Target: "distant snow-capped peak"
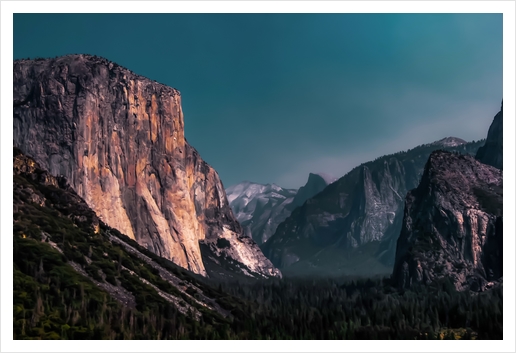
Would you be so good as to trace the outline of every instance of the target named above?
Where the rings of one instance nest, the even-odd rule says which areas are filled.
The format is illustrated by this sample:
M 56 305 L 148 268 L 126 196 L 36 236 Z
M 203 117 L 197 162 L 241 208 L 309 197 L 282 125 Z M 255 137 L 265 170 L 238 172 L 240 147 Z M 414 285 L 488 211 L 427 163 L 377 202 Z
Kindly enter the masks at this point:
M 455 147 L 466 143 L 468 142 L 464 140 L 456 137 L 447 137 L 440 140 L 434 142 L 429 145 L 437 145 L 445 147 Z
M 293 200 L 298 191 L 295 189 L 285 189 L 275 184 L 268 184 L 264 185 L 247 181 L 227 188 L 226 193 L 229 203 L 237 219 L 243 227 L 245 232 L 249 235 L 259 244 L 264 242 L 275 232 L 277 225 L 283 221 L 291 212 L 286 208 Z

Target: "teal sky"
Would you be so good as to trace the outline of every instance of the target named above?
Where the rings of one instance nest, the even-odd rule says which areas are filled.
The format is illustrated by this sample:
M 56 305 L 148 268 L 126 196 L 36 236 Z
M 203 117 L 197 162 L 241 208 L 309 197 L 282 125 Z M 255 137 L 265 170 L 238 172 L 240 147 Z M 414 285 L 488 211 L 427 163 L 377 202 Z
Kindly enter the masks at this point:
M 385 154 L 404 150 L 448 136 L 454 136 L 469 140 L 484 138 L 502 99 L 502 14 L 14 14 L 14 58 L 52 57 L 76 53 L 86 53 L 102 56 L 149 78 L 181 90 L 187 139 L 218 172 L 226 187 L 244 180 L 277 184 L 284 187 L 298 187 L 304 184 L 310 172 L 325 172 L 340 177 L 357 165 Z

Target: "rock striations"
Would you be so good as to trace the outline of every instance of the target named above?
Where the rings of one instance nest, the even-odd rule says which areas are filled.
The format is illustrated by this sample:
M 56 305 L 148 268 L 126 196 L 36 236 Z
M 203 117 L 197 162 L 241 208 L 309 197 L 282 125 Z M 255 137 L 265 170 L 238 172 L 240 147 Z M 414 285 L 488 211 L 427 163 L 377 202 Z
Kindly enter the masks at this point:
M 492 123 L 489 129 L 485 145 L 480 148 L 477 153 L 476 158 L 483 163 L 490 165 L 503 170 L 503 104 L 502 102 L 501 110 L 496 114 Z
M 205 256 L 230 259 L 241 264 L 242 272 L 259 276 L 276 276 L 281 275 L 264 256 L 254 241 L 245 235 L 230 209 L 223 186 L 215 170 L 209 166 L 187 142 L 184 135 L 184 122 L 179 91 L 136 74 L 105 59 L 87 55 L 72 55 L 49 60 L 20 60 L 14 62 L 14 145 L 33 158 L 52 174 L 65 176 L 74 190 L 78 193 L 106 224 L 119 230 L 154 252 L 198 274 L 207 275 L 203 260 Z M 225 247 L 216 246 L 220 238 L 226 239 Z M 201 254 L 200 245 L 210 250 Z
M 442 151 L 432 153 L 426 165 L 422 180 L 417 188 L 409 192 L 406 198 L 403 225 L 397 246 L 393 278 L 399 287 L 407 288 L 416 283 L 427 283 L 442 278 L 450 278 L 458 290 L 468 289 L 481 290 L 487 288 L 502 277 L 503 220 L 502 216 L 503 196 L 503 183 L 501 170 L 481 163 L 470 156 L 465 156 Z
M 441 148 L 474 155 L 482 142 L 466 143 L 460 139 L 451 137 L 429 144 L 422 145 L 410 150 L 378 158 L 357 167 L 294 210 L 288 218 L 278 226 L 276 233 L 262 246 L 262 250 L 274 265 L 290 273 L 294 272 L 301 274 L 319 269 L 322 273 L 349 274 L 358 273 L 358 267 L 362 268 L 361 274 L 369 275 L 372 267 L 371 259 L 376 259 L 378 266 L 376 273 L 383 271 L 388 274 L 392 269 L 397 239 L 400 233 L 403 217 L 404 198 L 408 191 L 417 186 L 431 151 Z M 352 259 L 342 262 L 352 248 L 358 252 L 364 252 L 360 259 Z

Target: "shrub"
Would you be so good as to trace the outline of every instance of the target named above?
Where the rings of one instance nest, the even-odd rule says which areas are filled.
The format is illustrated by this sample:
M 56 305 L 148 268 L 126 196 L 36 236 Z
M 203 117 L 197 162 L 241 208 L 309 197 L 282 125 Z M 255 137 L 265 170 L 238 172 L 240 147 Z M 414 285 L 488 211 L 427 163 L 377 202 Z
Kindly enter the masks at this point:
M 231 246 L 229 241 L 227 239 L 223 238 L 219 238 L 218 240 L 217 238 L 217 244 L 216 242 L 217 247 L 221 249 L 225 248 L 229 248 Z

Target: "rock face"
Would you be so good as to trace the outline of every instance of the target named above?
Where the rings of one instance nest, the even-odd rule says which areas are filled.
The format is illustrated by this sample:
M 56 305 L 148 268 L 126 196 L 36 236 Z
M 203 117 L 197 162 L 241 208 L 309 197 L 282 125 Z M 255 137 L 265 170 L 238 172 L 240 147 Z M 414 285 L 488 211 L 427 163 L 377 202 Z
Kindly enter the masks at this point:
M 365 255 L 353 263 L 347 262 L 341 266 L 351 269 L 364 265 L 364 275 L 372 265 L 369 261 L 372 257 L 382 264 L 384 273 L 391 272 L 395 254 L 396 242 L 400 232 L 403 218 L 404 197 L 409 190 L 417 186 L 431 151 L 441 148 L 474 155 L 483 141 L 472 143 L 465 143 L 460 139 L 452 137 L 417 147 L 411 150 L 381 157 L 357 167 L 294 210 L 288 218 L 278 226 L 276 233 L 261 247 L 265 255 L 278 267 L 287 271 L 297 271 L 294 267 L 299 267 L 299 272 L 320 268 L 322 272 L 333 271 L 349 249 L 357 249 Z M 374 242 L 376 246 L 367 246 L 367 250 L 360 248 Z
M 247 235 L 252 237 L 259 245 L 264 243 L 275 233 L 277 226 L 287 218 L 295 207 L 302 205 L 308 199 L 312 197 L 321 191 L 335 179 L 330 176 L 323 174 L 316 174 L 310 173 L 307 183 L 298 190 L 294 189 L 285 189 L 273 184 L 264 185 L 250 182 L 244 182 L 230 187 L 226 189 L 229 203 L 237 219 L 244 229 Z
M 436 150 L 429 158 L 421 182 L 417 188 L 409 192 L 406 198 L 403 225 L 397 245 L 393 279 L 400 288 L 407 288 L 416 283 L 428 283 L 440 278 L 450 278 L 458 290 L 470 289 L 475 290 L 483 290 L 503 276 L 502 260 L 503 250 L 503 183 L 501 170 L 481 163 L 469 156 L 464 156 Z
M 119 230 L 154 252 L 195 273 L 206 275 L 199 244 L 209 249 L 214 257 L 226 257 L 243 264 L 243 271 L 261 276 L 275 276 L 280 274 L 263 255 L 253 240 L 244 235 L 230 208 L 221 182 L 215 170 L 202 160 L 196 150 L 187 143 L 184 134 L 184 124 L 180 93 L 175 89 L 140 76 L 105 59 L 86 55 L 72 55 L 49 60 L 20 60 L 14 62 L 14 145 L 35 159 L 41 166 L 52 174 L 66 176 L 72 187 L 106 224 Z M 222 238 L 230 244 L 223 248 L 217 247 L 217 241 Z
M 226 189 L 229 203 L 237 219 L 243 228 L 246 234 L 255 240 L 257 244 L 261 244 L 267 241 L 270 236 L 274 233 L 277 227 L 291 212 L 289 205 L 291 205 L 297 190 L 293 189 L 284 189 L 274 184 L 269 184 L 265 185 L 248 182 L 243 182 Z
M 212 296 L 213 291 L 208 291 L 209 287 L 203 285 L 190 273 L 169 262 L 165 261 L 99 220 L 96 214 L 75 192 L 64 177 L 56 177 L 41 168 L 36 161 L 13 148 L 13 216 L 14 266 L 14 293 L 26 293 L 26 278 L 32 278 L 31 291 L 46 294 L 47 303 L 71 305 L 74 298 L 61 293 L 74 287 L 78 290 L 86 282 L 95 285 L 84 291 L 82 297 L 89 314 L 100 306 L 87 304 L 98 302 L 94 297 L 100 291 L 129 310 L 138 310 L 138 297 L 144 289 L 154 289 L 159 298 L 166 301 L 189 319 L 198 321 L 206 312 L 212 320 L 214 312 L 223 317 L 231 316 L 230 312 L 222 308 Z M 57 312 L 58 319 L 66 322 L 67 310 L 57 310 L 50 304 L 41 309 L 48 315 Z M 162 315 L 162 309 L 156 301 L 156 296 L 146 296 L 146 302 L 153 302 L 153 309 L 157 315 Z M 125 271 L 131 273 L 132 280 L 140 283 L 136 286 L 123 277 Z M 35 261 L 40 264 L 37 272 L 32 271 L 31 264 Z M 43 332 L 29 333 L 33 330 L 20 330 L 36 337 Z M 76 278 L 68 278 L 72 269 L 76 274 Z M 168 282 L 167 291 L 162 290 L 164 281 Z M 49 282 L 56 289 L 49 293 Z M 27 295 L 27 304 L 34 299 Z M 154 272 L 152 277 L 141 274 Z M 33 319 L 32 326 L 42 317 Z M 117 315 L 115 321 L 124 320 Z M 208 310 L 201 313 L 199 307 Z M 23 280 L 19 280 L 21 272 Z
M 477 153 L 476 158 L 483 163 L 490 165 L 503 170 L 503 104 L 502 102 L 501 110 L 496 114 L 492 123 L 489 129 L 485 145 L 480 148 Z

